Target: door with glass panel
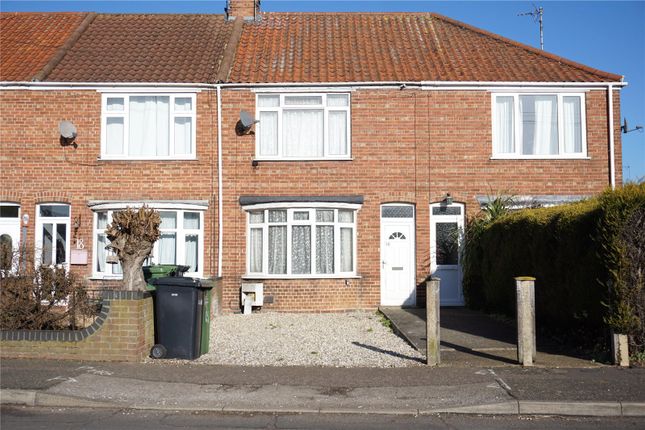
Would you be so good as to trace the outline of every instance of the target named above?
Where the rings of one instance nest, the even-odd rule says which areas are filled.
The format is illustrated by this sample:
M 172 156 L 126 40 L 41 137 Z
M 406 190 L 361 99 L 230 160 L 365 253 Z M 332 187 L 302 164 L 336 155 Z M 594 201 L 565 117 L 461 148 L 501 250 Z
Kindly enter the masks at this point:
M 16 268 L 18 260 L 17 256 L 20 239 L 20 205 L 11 203 L 0 203 L 0 274 L 4 271 L 10 271 Z
M 462 286 L 462 277 L 460 249 L 462 241 L 464 225 L 464 207 L 460 204 L 453 204 L 449 205 L 441 203 L 431 205 L 430 226 L 430 254 L 431 274 L 441 279 L 440 286 L 440 306 L 464 306 Z
M 415 240 L 414 207 L 410 205 L 383 205 L 381 209 L 381 304 L 392 306 L 414 306 L 416 302 L 415 269 Z
M 69 263 L 70 243 L 70 206 L 65 204 L 42 204 L 37 206 L 36 239 L 36 262 L 45 266 L 49 266 L 60 265 L 65 266 Z

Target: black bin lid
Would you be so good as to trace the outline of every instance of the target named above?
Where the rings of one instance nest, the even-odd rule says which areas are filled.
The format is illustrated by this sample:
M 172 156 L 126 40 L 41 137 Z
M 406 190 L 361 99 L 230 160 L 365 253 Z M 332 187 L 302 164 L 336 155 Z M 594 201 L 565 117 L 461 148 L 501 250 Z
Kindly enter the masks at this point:
M 151 284 L 158 286 L 171 286 L 175 287 L 198 288 L 202 288 L 200 280 L 195 278 L 187 277 L 162 277 L 151 280 Z

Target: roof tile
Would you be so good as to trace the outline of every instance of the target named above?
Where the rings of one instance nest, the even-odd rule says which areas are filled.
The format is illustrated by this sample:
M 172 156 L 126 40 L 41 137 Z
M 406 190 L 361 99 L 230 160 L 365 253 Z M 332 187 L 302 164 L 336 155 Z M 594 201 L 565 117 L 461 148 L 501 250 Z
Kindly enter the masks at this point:
M 230 39 L 233 23 L 225 20 L 223 15 L 195 15 L 101 14 L 93 21 L 59 64 L 47 77 L 48 81 L 98 82 L 137 82 L 198 83 L 215 81 L 225 48 Z
M 596 70 L 436 14 L 420 13 L 263 13 L 261 21 L 245 23 L 230 75 L 230 81 L 258 83 L 303 82 L 432 81 L 485 81 L 588 82 L 621 80 L 620 76 Z
M 0 81 L 30 81 L 44 67 L 78 27 L 87 15 L 86 13 L 0 13 Z

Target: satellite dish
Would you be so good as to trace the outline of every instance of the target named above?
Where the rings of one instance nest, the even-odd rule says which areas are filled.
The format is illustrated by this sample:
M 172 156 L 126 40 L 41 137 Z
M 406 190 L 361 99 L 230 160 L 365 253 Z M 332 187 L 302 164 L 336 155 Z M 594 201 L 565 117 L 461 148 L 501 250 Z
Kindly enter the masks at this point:
M 60 141 L 62 146 L 73 145 L 76 149 L 77 145 L 74 141 L 77 136 L 77 130 L 73 123 L 65 120 L 60 122 L 59 125 Z
M 254 124 L 260 122 L 257 120 L 248 112 L 243 110 L 240 113 L 240 118 L 236 125 L 236 132 L 238 136 L 249 134 L 250 130 Z

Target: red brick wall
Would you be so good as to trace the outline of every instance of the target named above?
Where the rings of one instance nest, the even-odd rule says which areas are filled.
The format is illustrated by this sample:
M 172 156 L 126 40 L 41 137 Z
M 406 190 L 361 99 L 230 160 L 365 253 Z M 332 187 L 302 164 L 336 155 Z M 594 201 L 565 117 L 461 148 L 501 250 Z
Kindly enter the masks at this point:
M 607 97 L 605 90 L 589 91 L 586 98 L 588 160 L 491 160 L 491 95 L 485 91 L 356 90 L 352 94 L 352 161 L 296 162 L 261 162 L 257 168 L 251 166 L 255 151 L 255 137 L 235 135 L 234 128 L 241 109 L 255 112 L 255 94 L 246 90 L 223 90 L 224 221 L 223 286 L 222 310 L 227 312 L 239 310 L 239 286 L 245 270 L 246 219 L 238 201 L 240 195 L 364 195 L 365 202 L 357 217 L 357 266 L 360 279 L 277 280 L 265 281 L 265 294 L 274 296 L 275 302 L 265 308 L 289 311 L 326 311 L 378 307 L 380 300 L 380 204 L 391 202 L 404 202 L 416 205 L 417 283 L 427 276 L 429 255 L 429 203 L 440 201 L 448 191 L 473 214 L 479 209 L 474 196 L 504 191 L 514 194 L 573 195 L 598 193 L 609 184 Z M 29 240 L 33 240 L 35 227 L 35 203 L 58 201 L 72 204 L 72 217 L 82 216 L 78 233 L 92 258 L 92 213 L 87 207 L 88 200 L 208 200 L 210 205 L 205 214 L 205 276 L 216 274 L 217 166 L 216 98 L 213 91 L 203 91 L 197 95 L 197 161 L 100 161 L 100 94 L 95 91 L 5 91 L 0 92 L 0 200 L 21 203 L 22 212 L 30 214 Z M 57 124 L 64 119 L 73 121 L 78 129 L 78 149 L 59 146 Z M 618 91 L 614 94 L 617 184 L 621 182 L 620 111 Z M 74 268 L 89 276 L 91 265 Z
M 609 186 L 607 107 L 607 91 L 589 91 L 586 97 L 588 160 L 492 160 L 491 94 L 485 91 L 356 90 L 351 97 L 352 161 L 273 162 L 263 161 L 256 167 L 251 166 L 255 151 L 255 136 L 235 136 L 234 125 L 240 109 L 255 112 L 255 93 L 240 91 L 224 91 L 223 109 L 224 157 L 224 196 L 223 311 L 239 311 L 239 287 L 245 272 L 246 218 L 238 200 L 241 195 L 364 195 L 365 202 L 357 217 L 357 267 L 361 279 L 276 280 L 264 280 L 264 294 L 274 296 L 274 304 L 265 304 L 265 308 L 286 311 L 327 311 L 377 307 L 380 303 L 380 205 L 389 202 L 413 203 L 416 207 L 416 248 L 417 283 L 422 283 L 429 270 L 429 204 L 440 201 L 448 191 L 456 202 L 464 203 L 470 216 L 480 209 L 474 196 L 502 192 L 518 195 L 591 195 Z M 619 93 L 615 92 L 615 123 L 617 184 L 620 180 Z M 423 294 L 419 294 L 419 302 L 423 303 Z
M 177 161 L 102 161 L 97 159 L 100 155 L 101 94 L 95 91 L 40 91 L 8 90 L 0 92 L 0 184 L 0 200 L 21 203 L 21 212 L 29 214 L 28 240 L 33 243 L 36 223 L 35 204 L 43 202 L 61 202 L 71 204 L 71 219 L 80 216 L 81 224 L 77 234 L 84 242 L 91 261 L 93 242 L 93 213 L 87 206 L 88 200 L 208 200 L 210 205 L 204 216 L 205 253 L 204 258 L 204 274 L 209 277 L 213 272 L 217 182 L 216 177 L 216 128 L 217 120 L 216 97 L 214 92 L 202 92 L 197 94 L 197 160 Z M 70 120 L 76 125 L 78 132 L 78 148 L 62 147 L 59 142 L 58 123 L 62 120 Z M 72 266 L 74 270 L 89 276 L 92 271 L 91 263 L 86 266 Z

